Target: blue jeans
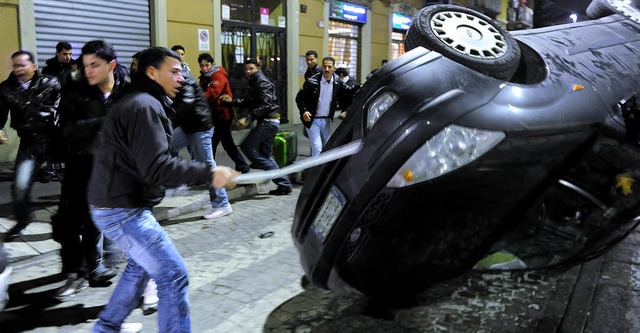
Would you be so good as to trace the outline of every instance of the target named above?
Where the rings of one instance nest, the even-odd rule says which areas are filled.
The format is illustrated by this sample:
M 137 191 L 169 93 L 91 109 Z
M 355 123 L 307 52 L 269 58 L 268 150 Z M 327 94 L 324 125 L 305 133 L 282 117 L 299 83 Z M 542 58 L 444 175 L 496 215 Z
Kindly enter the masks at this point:
M 181 127 L 178 127 L 173 130 L 172 145 L 172 151 L 175 155 L 182 149 L 188 146 L 190 146 L 193 159 L 197 161 L 206 163 L 212 170 L 216 165 L 213 155 L 212 146 L 212 137 L 214 132 L 213 128 L 209 130 L 200 132 L 196 132 L 192 134 L 186 134 Z M 209 190 L 210 199 L 212 208 L 217 208 L 227 206 L 229 205 L 229 200 L 225 188 L 217 189 L 210 185 Z
M 159 224 L 148 208 L 101 208 L 91 207 L 91 215 L 97 227 L 103 232 L 105 236 L 113 240 L 120 246 L 127 256 L 128 262 L 109 302 L 99 314 L 99 319 L 94 328 L 94 333 L 113 332 L 119 332 L 121 325 L 126 318 L 136 307 L 150 277 L 156 281 L 158 288 L 158 326 L 160 332 L 190 332 L 190 319 L 189 304 L 187 292 L 188 286 L 188 275 L 186 266 L 180 254 L 164 230 Z
M 304 128 L 307 132 L 311 147 L 311 156 L 313 157 L 318 156 L 321 152 L 323 147 L 326 143 L 331 133 L 330 130 L 330 118 L 317 118 L 313 119 L 310 128 Z
M 262 119 L 257 121 L 256 125 L 244 140 L 241 145 L 241 150 L 251 162 L 251 168 L 266 170 L 275 170 L 279 168 L 272 155 L 273 145 L 274 139 L 279 127 L 279 121 L 274 119 Z M 291 183 L 286 176 L 274 178 L 273 182 L 280 187 L 292 187 Z

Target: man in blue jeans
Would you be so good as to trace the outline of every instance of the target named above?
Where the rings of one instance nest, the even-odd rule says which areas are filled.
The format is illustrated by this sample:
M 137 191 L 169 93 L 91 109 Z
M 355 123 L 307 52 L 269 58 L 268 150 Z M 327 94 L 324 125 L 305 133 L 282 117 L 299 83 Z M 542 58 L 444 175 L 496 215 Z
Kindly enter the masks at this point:
M 185 183 L 211 184 L 218 189 L 232 182 L 239 173 L 227 167 L 219 166 L 213 169 L 203 163 L 184 160 L 171 154 L 172 129 L 167 114 L 172 112 L 170 99 L 177 95 L 183 82 L 181 57 L 173 51 L 158 46 L 140 52 L 138 71 L 131 84 L 131 89 L 113 107 L 105 120 L 102 131 L 98 137 L 94 165 L 89 187 L 89 202 L 93 219 L 97 227 L 109 238 L 116 241 L 128 256 L 128 263 L 109 302 L 100 314 L 93 332 L 119 332 L 124 327 L 123 322 L 132 310 L 136 308 L 149 278 L 154 278 L 158 287 L 158 328 L 160 332 L 190 332 L 189 302 L 187 293 L 188 275 L 184 261 L 174 245 L 152 214 L 151 208 L 160 202 L 164 194 L 164 186 L 174 186 Z M 142 329 L 138 326 L 135 331 Z
M 189 146 L 192 158 L 197 161 L 204 162 L 212 168 L 216 166 L 213 153 L 212 138 L 214 131 L 213 122 L 208 103 L 198 81 L 186 69 L 183 62 L 183 69 L 182 74 L 184 78 L 183 86 L 176 97 L 172 106 L 176 111 L 174 116 L 170 118 L 173 124 L 172 150 L 175 155 L 182 149 Z M 209 191 L 212 211 L 202 216 L 207 219 L 216 219 L 231 214 L 232 210 L 225 188 L 217 189 L 210 186 Z

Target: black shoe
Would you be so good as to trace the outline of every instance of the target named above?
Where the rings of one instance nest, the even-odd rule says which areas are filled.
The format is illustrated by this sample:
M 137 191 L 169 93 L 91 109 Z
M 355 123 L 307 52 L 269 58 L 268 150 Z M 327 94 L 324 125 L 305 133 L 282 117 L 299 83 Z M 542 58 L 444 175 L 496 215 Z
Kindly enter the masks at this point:
M 27 226 L 29 224 L 16 224 L 9 230 L 4 234 L 3 239 L 4 242 L 9 242 L 15 240 Z
M 105 267 L 101 265 L 100 266 L 100 267 L 90 274 L 89 273 L 89 278 L 90 282 L 94 284 L 98 284 L 106 282 L 110 280 L 116 276 L 117 275 L 117 271 L 113 269 Z
M 242 166 L 237 166 L 236 165 L 235 170 L 244 174 L 249 173 L 250 171 L 250 167 L 248 165 L 244 165 Z
M 269 194 L 272 195 L 287 195 L 291 193 L 292 191 L 293 190 L 289 187 L 278 187 L 277 189 L 269 191 Z
M 66 280 L 64 285 L 55 292 L 54 298 L 62 302 L 67 301 L 74 297 L 78 293 L 85 289 L 89 286 L 88 282 L 82 277 L 78 277 L 78 273 L 69 273 Z

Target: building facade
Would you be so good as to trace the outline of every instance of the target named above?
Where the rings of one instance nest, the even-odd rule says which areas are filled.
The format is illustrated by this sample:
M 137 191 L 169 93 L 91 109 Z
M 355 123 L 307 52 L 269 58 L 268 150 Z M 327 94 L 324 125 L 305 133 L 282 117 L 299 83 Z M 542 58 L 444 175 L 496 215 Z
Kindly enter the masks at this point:
M 299 122 L 294 99 L 304 80 L 303 75 L 306 68 L 304 57 L 306 50 L 317 50 L 319 57 L 334 56 L 337 67 L 345 67 L 361 82 L 365 82 L 367 74 L 381 65 L 382 60 L 391 60 L 404 53 L 403 40 L 412 15 L 430 1 L 420 0 L 188 0 L 56 0 L 0 0 L 0 26 L 4 34 L 0 58 L 0 78 L 5 79 L 10 71 L 10 54 L 19 49 L 29 50 L 36 53 L 40 66 L 55 54 L 55 44 L 61 40 L 69 41 L 74 47 L 74 59 L 78 56 L 83 43 L 92 39 L 103 39 L 113 44 L 119 54 L 118 61 L 128 67 L 134 53 L 148 46 L 171 46 L 178 43 L 186 48 L 186 59 L 194 76 L 198 76 L 197 56 L 205 51 L 212 54 L 216 63 L 227 69 L 234 94 L 241 96 L 248 83 L 244 80 L 242 62 L 249 56 L 259 60 L 265 73 L 278 86 L 284 121 Z M 0 161 L 8 161 L 14 158 L 17 147 L 16 139 L 9 144 L 0 146 Z M 16 133 L 9 132 L 14 139 Z

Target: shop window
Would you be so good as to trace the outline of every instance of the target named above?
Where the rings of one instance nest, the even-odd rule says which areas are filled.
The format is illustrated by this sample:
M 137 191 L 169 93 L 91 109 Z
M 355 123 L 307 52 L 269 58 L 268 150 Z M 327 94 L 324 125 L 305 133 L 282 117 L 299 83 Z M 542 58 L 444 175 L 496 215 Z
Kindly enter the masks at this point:
M 405 53 L 404 44 L 404 39 L 407 33 L 403 32 L 394 32 L 396 31 L 392 32 L 392 44 L 391 59 L 394 59 Z
M 235 21 L 285 28 L 286 24 L 285 0 L 222 0 L 221 4 L 222 14 L 222 19 L 228 21 Z
M 336 61 L 336 68 L 343 67 L 348 68 L 350 76 L 360 78 L 359 65 L 360 31 L 360 27 L 359 25 L 333 20 L 329 20 L 329 35 L 328 46 L 329 56 L 333 57 Z

